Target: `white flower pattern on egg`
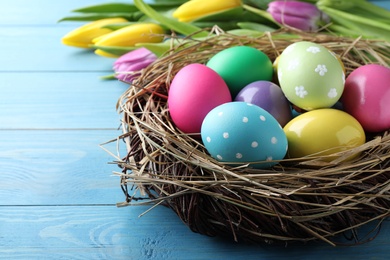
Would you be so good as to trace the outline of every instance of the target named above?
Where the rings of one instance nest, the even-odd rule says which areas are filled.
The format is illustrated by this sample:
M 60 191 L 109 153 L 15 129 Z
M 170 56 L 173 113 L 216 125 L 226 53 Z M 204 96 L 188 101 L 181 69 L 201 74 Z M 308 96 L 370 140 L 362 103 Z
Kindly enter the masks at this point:
M 257 148 L 258 146 L 258 142 L 254 141 L 251 143 L 251 147 L 253 148 Z
M 221 155 L 217 155 L 217 157 L 219 160 L 223 160 L 223 157 Z
M 278 141 L 276 137 L 272 137 L 271 139 L 271 143 L 274 144 L 276 144 Z
M 319 47 L 313 46 L 311 46 L 306 49 L 307 52 L 311 52 L 311 53 L 315 54 L 321 51 Z
M 208 136 L 206 139 L 209 144 L 211 141 L 211 137 Z
M 316 68 L 315 71 L 316 72 L 321 76 L 324 76 L 328 70 L 327 69 L 326 65 L 320 64 L 319 65 L 318 64 Z
M 301 98 L 305 98 L 306 95 L 308 95 L 308 93 L 305 89 L 304 86 L 296 86 L 295 88 L 295 92 L 297 96 Z
M 229 133 L 228 132 L 224 132 L 223 134 L 223 138 L 226 139 L 230 138 L 229 137 Z
M 238 159 L 242 159 L 243 155 L 240 153 L 236 153 L 236 158 Z
M 266 119 L 262 114 L 260 117 L 261 122 L 262 121 L 266 121 Z
M 328 93 L 328 97 L 331 98 L 335 98 L 337 95 L 337 90 L 335 88 L 331 88 L 329 92 Z
M 247 123 L 249 121 L 248 117 L 243 117 L 242 121 L 243 123 Z
M 296 69 L 299 65 L 300 63 L 298 59 L 293 59 L 295 60 L 291 60 L 288 65 L 288 69 L 287 67 L 288 70 L 292 70 Z

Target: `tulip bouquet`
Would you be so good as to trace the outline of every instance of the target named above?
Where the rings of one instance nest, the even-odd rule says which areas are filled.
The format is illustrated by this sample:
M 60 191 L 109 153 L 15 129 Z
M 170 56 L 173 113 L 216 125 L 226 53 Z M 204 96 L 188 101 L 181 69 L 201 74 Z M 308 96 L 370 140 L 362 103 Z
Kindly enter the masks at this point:
M 299 1 L 287 0 L 272 1 L 268 0 L 189 0 L 156 0 L 149 4 L 141 0 L 134 0 L 133 3 L 109 3 L 80 8 L 72 11 L 78 15 L 64 17 L 59 21 L 84 21 L 88 23 L 70 32 L 62 38 L 62 43 L 69 46 L 94 49 L 96 54 L 107 57 L 116 58 L 126 54 L 127 58 L 123 58 L 118 61 L 123 66 L 114 66 L 115 76 L 120 79 L 130 80 L 135 77 L 122 77 L 124 73 L 134 74 L 134 69 L 141 69 L 150 63 L 150 57 L 146 62 L 138 55 L 141 51 L 147 58 L 153 54 L 159 57 L 169 50 L 175 42 L 165 40 L 165 35 L 173 33 L 181 37 L 176 37 L 176 41 L 182 42 L 189 38 L 194 38 L 201 41 L 218 34 L 214 30 L 222 30 L 235 35 L 257 36 L 283 28 L 291 29 L 290 36 L 294 37 L 294 31 L 317 32 L 324 32 L 348 37 L 373 39 L 390 41 L 390 12 L 374 5 L 364 0 L 303 0 Z M 140 52 L 130 53 L 138 48 L 143 48 Z M 205 29 L 213 29 L 214 33 L 208 33 Z

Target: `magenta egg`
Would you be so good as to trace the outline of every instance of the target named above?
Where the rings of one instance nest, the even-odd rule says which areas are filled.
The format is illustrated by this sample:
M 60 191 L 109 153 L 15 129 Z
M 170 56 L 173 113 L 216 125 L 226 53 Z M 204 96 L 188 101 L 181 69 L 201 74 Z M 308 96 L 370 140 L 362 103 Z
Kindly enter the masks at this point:
M 375 64 L 367 64 L 356 69 L 347 77 L 343 94 L 341 100 L 345 111 L 355 117 L 367 132 L 379 132 L 390 129 L 390 68 Z
M 202 122 L 207 113 L 217 106 L 232 101 L 231 95 L 228 87 L 220 75 L 208 67 L 202 64 L 190 64 L 179 70 L 179 71 L 174 77 L 169 88 L 168 99 L 168 106 L 170 115 L 177 128 L 186 133 L 200 133 Z
M 279 86 L 269 81 L 256 81 L 249 84 L 242 89 L 237 95 L 234 101 L 242 101 L 250 103 L 258 106 L 262 108 L 271 114 L 279 123 L 282 127 L 293 118 L 292 113 L 289 101 L 287 99 Z

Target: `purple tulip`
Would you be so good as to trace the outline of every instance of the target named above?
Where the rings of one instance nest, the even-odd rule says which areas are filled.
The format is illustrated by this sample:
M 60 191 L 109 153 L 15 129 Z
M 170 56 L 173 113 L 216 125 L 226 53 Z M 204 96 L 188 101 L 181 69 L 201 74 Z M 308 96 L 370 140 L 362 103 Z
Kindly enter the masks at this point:
M 282 1 L 274 1 L 269 3 L 267 11 L 277 22 L 283 25 L 288 27 L 292 27 L 304 31 L 316 31 L 321 23 L 326 23 L 330 22 L 330 18 L 325 14 L 318 9 L 314 4 L 304 2 L 288 0 Z
M 140 75 L 140 71 L 145 68 L 156 60 L 157 56 L 146 48 L 140 48 L 125 54 L 118 58 L 114 63 L 113 68 L 115 72 L 115 77 L 122 81 L 131 83 L 136 77 Z

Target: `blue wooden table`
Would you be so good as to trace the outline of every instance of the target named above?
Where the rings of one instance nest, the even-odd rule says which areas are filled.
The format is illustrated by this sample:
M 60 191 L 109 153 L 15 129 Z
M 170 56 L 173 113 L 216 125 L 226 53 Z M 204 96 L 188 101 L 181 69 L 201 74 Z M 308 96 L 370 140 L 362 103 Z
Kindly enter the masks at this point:
M 144 206 L 117 208 L 116 203 L 125 200 L 119 185 L 119 178 L 112 173 L 119 168 L 109 163 L 116 159 L 98 145 L 115 138 L 121 133 L 118 129 L 120 116 L 115 109 L 116 102 L 128 86 L 117 81 L 103 81 L 98 78 L 111 73 L 112 59 L 99 57 L 89 51 L 79 50 L 61 45 L 60 38 L 66 33 L 81 24 L 75 23 L 55 23 L 58 19 L 69 14 L 69 10 L 86 5 L 108 2 L 103 0 L 70 0 L 62 1 L 40 0 L 1 0 L 0 19 L 0 258 L 7 259 L 285 259 L 386 259 L 390 254 L 390 224 L 387 220 L 375 241 L 358 246 L 337 248 L 321 243 L 315 243 L 308 246 L 289 246 L 285 248 L 269 246 L 254 246 L 229 242 L 219 238 L 212 238 L 193 233 L 167 208 L 158 207 L 143 215 L 150 207 Z M 390 1 L 374 1 L 379 5 L 390 8 Z M 104 147 L 116 155 L 116 148 L 113 144 Z

